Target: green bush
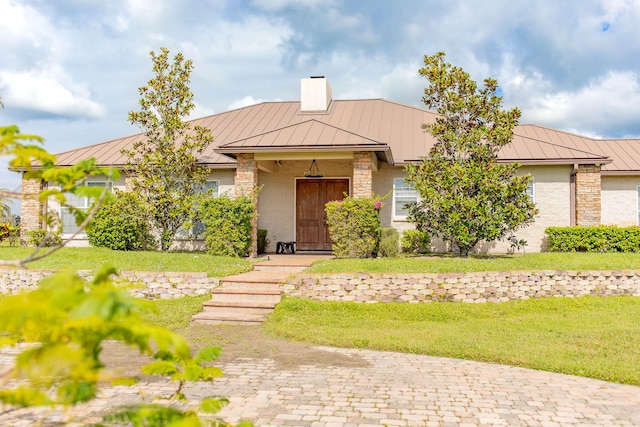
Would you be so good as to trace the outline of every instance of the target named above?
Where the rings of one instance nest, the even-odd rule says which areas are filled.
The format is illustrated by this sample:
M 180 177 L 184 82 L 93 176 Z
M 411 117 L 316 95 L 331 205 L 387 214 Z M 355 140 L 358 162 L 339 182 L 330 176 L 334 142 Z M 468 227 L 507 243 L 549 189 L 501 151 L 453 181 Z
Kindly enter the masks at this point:
M 640 252 L 640 227 L 633 227 L 619 228 L 615 226 L 596 226 L 592 227 L 580 226 L 575 226 L 571 227 L 549 227 L 545 231 L 548 237 L 548 250 L 551 252 Z
M 15 246 L 18 244 L 20 237 L 20 226 L 12 224 L 8 222 L 6 223 L 0 223 L 0 241 L 7 239 L 10 246 Z
M 114 196 L 104 201 L 96 213 L 86 231 L 90 245 L 98 247 L 104 247 L 114 250 L 122 250 L 126 251 L 137 250 L 148 250 L 156 247 L 156 242 L 152 234 L 150 224 L 145 215 L 141 200 L 136 193 L 115 190 Z
M 257 244 L 258 250 L 258 254 L 263 254 L 266 252 L 266 248 L 269 243 L 269 241 L 267 238 L 268 231 L 263 229 L 258 229 L 257 234 L 258 241 Z
M 431 239 L 429 234 L 425 232 L 415 229 L 405 230 L 401 239 L 401 251 L 404 253 L 414 253 L 421 254 L 428 253 L 430 250 Z
M 205 200 L 200 207 L 200 217 L 205 226 L 204 237 L 208 253 L 214 255 L 244 257 L 249 255 L 252 243 L 251 235 L 252 227 L 252 219 L 256 214 L 255 205 L 252 198 L 245 196 L 232 198 L 224 194 L 219 197 Z
M 38 229 L 36 230 L 30 230 L 26 232 L 26 238 L 28 246 L 37 246 L 50 247 L 55 246 L 61 243 L 62 239 L 60 233 L 51 232 L 47 230 Z
M 379 246 L 378 257 L 386 257 L 393 258 L 397 257 L 399 250 L 399 235 L 397 230 L 393 227 L 387 227 L 381 229 L 381 237 Z
M 328 202 L 325 207 L 330 236 L 333 241 L 333 254 L 338 258 L 370 258 L 377 255 L 379 246 L 381 229 L 379 212 L 383 205 L 379 198 L 352 198 L 347 196 L 344 200 Z

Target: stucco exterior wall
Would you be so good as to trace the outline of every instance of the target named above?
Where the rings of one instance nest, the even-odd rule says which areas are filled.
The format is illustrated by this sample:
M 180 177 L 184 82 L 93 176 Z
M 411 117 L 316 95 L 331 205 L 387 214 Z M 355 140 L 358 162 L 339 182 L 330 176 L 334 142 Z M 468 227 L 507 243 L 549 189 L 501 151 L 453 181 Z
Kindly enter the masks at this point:
M 569 226 L 571 221 L 571 209 L 570 202 L 571 196 L 570 175 L 572 170 L 571 166 L 523 166 L 518 171 L 518 175 L 532 174 L 534 182 L 534 201 L 539 212 L 535 217 L 534 223 L 516 232 L 516 238 L 527 240 L 526 252 L 540 252 L 546 250 L 545 229 L 551 226 Z M 510 248 L 510 242 L 499 242 L 489 247 L 489 252 L 506 253 Z
M 603 225 L 632 226 L 638 225 L 638 201 L 637 188 L 640 184 L 640 177 L 634 176 L 625 177 L 623 176 L 603 176 L 601 182 L 601 220 Z
M 258 220 L 258 228 L 267 230 L 267 236 L 270 241 L 266 252 L 275 252 L 276 241 L 295 241 L 295 178 L 304 178 L 304 173 L 308 171 L 311 160 L 281 160 L 272 172 L 259 171 L 258 178 L 258 185 L 263 187 L 259 195 L 259 202 L 260 210 Z M 349 178 L 351 187 L 352 179 L 352 160 L 331 160 L 319 159 L 317 163 L 319 170 L 324 174 L 324 178 Z
M 544 230 L 550 226 L 569 226 L 571 213 L 570 198 L 570 175 L 572 170 L 570 166 L 523 166 L 518 171 L 518 175 L 532 174 L 534 181 L 534 198 L 539 211 L 535 218 L 535 222 L 528 227 L 522 229 L 516 233 L 516 238 L 528 241 L 525 251 L 530 252 L 538 252 L 546 250 Z M 374 174 L 374 193 L 383 195 L 393 189 L 393 180 L 404 176 L 403 168 L 381 164 L 378 172 Z M 394 226 L 401 233 L 405 230 L 413 228 L 412 224 L 407 221 L 393 218 L 393 194 L 390 194 L 381 213 L 382 226 Z M 477 252 L 506 253 L 511 249 L 509 242 L 495 242 L 491 244 L 481 244 L 477 246 Z M 448 251 L 448 247 L 442 242 L 434 240 L 432 250 L 442 252 Z

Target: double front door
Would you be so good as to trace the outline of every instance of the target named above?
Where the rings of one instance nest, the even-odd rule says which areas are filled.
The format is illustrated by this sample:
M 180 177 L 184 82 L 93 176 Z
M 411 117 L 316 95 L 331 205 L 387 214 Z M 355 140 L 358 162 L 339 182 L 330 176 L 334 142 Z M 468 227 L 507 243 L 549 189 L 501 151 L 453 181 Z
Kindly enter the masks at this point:
M 343 199 L 345 194 L 349 194 L 349 179 L 335 179 L 297 179 L 296 184 L 296 245 L 298 250 L 313 250 L 326 251 L 331 250 L 332 242 L 329 235 L 324 208 L 327 202 Z

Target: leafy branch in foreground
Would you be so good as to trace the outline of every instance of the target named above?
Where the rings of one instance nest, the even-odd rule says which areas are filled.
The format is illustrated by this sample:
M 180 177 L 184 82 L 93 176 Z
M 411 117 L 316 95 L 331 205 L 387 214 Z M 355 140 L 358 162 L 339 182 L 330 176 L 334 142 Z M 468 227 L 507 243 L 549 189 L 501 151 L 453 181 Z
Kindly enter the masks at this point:
M 32 344 L 17 357 L 14 369 L 1 380 L 0 402 L 21 407 L 64 404 L 70 405 L 94 399 L 99 381 L 110 381 L 115 384 L 135 384 L 135 377 L 120 378 L 104 366 L 100 358 L 105 340 L 117 340 L 138 349 L 141 354 L 152 356 L 155 360 L 143 367 L 144 374 L 168 376 L 177 383 L 176 391 L 170 396 L 164 396 L 172 402 L 184 401 L 183 387 L 187 381 L 211 380 L 223 374 L 219 369 L 204 365 L 218 358 L 220 349 L 216 347 L 204 348 L 193 357 L 185 339 L 180 335 L 142 320 L 139 312 L 149 307 L 150 303 L 131 297 L 125 289 L 115 286 L 110 278 L 116 269 L 106 267 L 99 271 L 89 283 L 73 272 L 59 273 L 42 280 L 39 289 L 5 298 L 0 301 L 0 344 L 11 345 L 21 342 Z M 167 425 L 165 421 L 189 421 L 189 425 L 203 425 L 196 412 L 150 404 L 127 407 L 106 419 L 115 422 L 126 418 L 135 425 Z M 209 398 L 202 401 L 199 411 L 205 413 L 215 413 L 226 403 L 224 399 Z

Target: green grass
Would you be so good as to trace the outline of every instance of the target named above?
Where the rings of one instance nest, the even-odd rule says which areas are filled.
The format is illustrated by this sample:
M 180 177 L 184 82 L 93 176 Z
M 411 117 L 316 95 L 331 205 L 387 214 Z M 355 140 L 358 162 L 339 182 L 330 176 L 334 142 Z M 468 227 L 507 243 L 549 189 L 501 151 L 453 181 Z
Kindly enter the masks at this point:
M 110 264 L 121 270 L 157 271 L 196 272 L 206 272 L 209 277 L 221 277 L 251 270 L 251 263 L 246 259 L 227 257 L 218 257 L 198 252 L 171 252 L 165 253 L 154 251 L 115 251 L 103 248 L 90 247 L 88 248 L 64 248 L 41 260 L 27 265 L 31 268 L 38 269 L 71 270 L 94 270 L 105 264 Z M 20 247 L 0 247 L 0 259 L 11 260 L 24 258 L 32 252 L 34 248 Z
M 462 258 L 446 255 L 423 257 L 414 257 L 363 259 L 340 259 L 317 261 L 307 272 L 312 273 L 423 273 L 467 272 L 488 271 L 529 270 L 609 270 L 640 269 L 640 253 L 536 253 L 523 255 L 479 255 Z
M 640 385 L 640 297 L 582 297 L 535 299 L 494 304 L 433 303 L 417 304 L 368 304 L 312 301 L 286 298 L 277 307 L 265 326 L 270 333 L 291 340 L 321 345 L 394 351 L 457 358 L 517 366 L 588 377 L 621 383 Z
M 210 294 L 193 297 L 185 297 L 173 299 L 159 300 L 154 301 L 153 304 L 158 310 L 145 310 L 141 313 L 143 320 L 163 327 L 173 331 L 181 330 L 189 326 L 192 316 L 201 311 L 203 307 L 203 303 L 211 298 Z

